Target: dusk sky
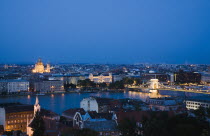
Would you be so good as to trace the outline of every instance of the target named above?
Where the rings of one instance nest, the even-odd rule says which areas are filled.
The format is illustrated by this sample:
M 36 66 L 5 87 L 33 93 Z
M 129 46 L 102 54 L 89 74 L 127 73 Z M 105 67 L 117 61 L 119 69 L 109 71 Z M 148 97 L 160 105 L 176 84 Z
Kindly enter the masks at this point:
M 40 56 L 44 62 L 57 63 L 139 63 L 192 63 L 201 64 L 206 63 L 210 64 L 210 0 L 12 0 L 0 0 L 0 63 L 34 63 Z

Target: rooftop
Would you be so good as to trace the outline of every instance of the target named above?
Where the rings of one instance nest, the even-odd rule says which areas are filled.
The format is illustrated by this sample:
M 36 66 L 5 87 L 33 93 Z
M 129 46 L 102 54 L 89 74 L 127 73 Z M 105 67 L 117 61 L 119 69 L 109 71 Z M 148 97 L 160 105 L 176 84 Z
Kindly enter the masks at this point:
M 80 112 L 83 116 L 85 113 L 85 112 L 83 108 L 76 108 L 74 109 L 69 109 L 63 112 L 62 114 L 64 114 L 68 116 L 74 116 L 76 112 Z
M 95 111 L 89 111 L 88 113 L 91 117 L 93 119 L 103 119 L 101 118 L 108 120 L 112 120 L 112 118 L 113 114 L 111 113 L 98 113 Z
M 15 104 L 13 105 L 1 106 L 5 108 L 5 112 L 8 113 L 24 112 L 27 111 L 34 111 L 34 106 L 32 105 L 19 104 Z
M 197 101 L 206 102 L 210 103 L 210 97 L 208 96 L 199 96 L 195 97 L 192 97 L 186 100 L 193 101 Z
M 107 121 L 98 121 L 94 122 L 90 121 L 85 121 L 84 124 L 84 128 L 88 128 L 99 132 L 106 131 L 117 131 L 117 125 L 115 121 L 111 120 Z

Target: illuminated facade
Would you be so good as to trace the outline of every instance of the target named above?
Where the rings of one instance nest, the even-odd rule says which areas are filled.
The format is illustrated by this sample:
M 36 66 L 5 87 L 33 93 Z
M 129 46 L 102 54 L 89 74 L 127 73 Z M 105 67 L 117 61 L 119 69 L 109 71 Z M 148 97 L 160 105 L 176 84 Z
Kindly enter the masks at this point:
M 148 88 L 153 89 L 158 89 L 159 88 L 159 84 L 158 79 L 150 79 L 150 87 Z
M 15 93 L 21 92 L 25 92 L 29 90 L 29 81 L 23 80 L 0 80 L 0 92 Z
M 195 97 L 188 99 L 187 99 L 185 103 L 186 103 L 186 108 L 189 110 L 196 110 L 200 108 L 198 107 L 209 108 L 210 108 L 210 101 L 208 97 L 207 97 L 201 96 L 203 97 Z
M 34 91 L 36 92 L 40 92 L 44 93 L 49 92 L 59 92 L 64 91 L 63 81 L 57 80 L 44 80 L 46 81 L 35 82 L 34 85 Z
M 34 115 L 32 119 L 28 120 L 27 121 L 27 129 L 26 127 L 27 131 L 27 135 L 30 136 L 34 135 L 33 134 L 33 131 L 31 127 L 30 126 L 31 122 L 33 121 L 35 116 L 38 111 L 39 113 L 41 109 L 41 105 L 40 107 L 38 97 L 36 97 L 36 101 L 34 107 Z
M 27 120 L 31 120 L 33 118 L 34 114 L 34 109 L 32 105 L 24 105 L 16 104 L 18 105 L 13 105 L 1 108 L 0 109 L 0 125 L 3 125 L 5 131 L 17 130 L 21 130 L 22 132 L 26 132 L 27 122 Z
M 46 70 L 41 59 L 39 59 L 37 63 L 35 64 L 35 68 L 31 71 L 34 73 L 46 73 L 44 72 L 49 73 L 50 71 L 50 64 L 47 64 Z
M 35 116 L 37 112 L 40 114 L 44 122 L 44 125 L 45 131 L 43 135 L 46 136 L 57 136 L 59 135 L 58 126 L 57 128 L 57 123 L 60 119 L 60 116 L 57 114 L 51 111 L 43 109 L 41 109 L 41 107 L 39 103 L 38 97 L 36 97 L 36 101 L 34 107 L 34 116 L 31 118 L 33 119 L 27 120 L 27 136 L 33 136 L 33 132 L 32 127 L 35 121 Z
M 90 75 L 89 73 L 89 79 L 94 82 L 97 83 L 112 83 L 112 74 L 111 73 L 107 74 L 98 74 L 96 75 L 91 73 Z

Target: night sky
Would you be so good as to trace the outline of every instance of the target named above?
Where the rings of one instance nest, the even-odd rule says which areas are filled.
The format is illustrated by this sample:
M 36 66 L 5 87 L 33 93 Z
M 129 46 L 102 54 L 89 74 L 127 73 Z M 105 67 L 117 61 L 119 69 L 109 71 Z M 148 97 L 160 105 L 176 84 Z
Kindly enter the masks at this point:
M 210 0 L 0 0 L 0 63 L 34 63 L 40 56 L 45 62 L 58 63 L 148 63 L 193 63 L 200 64 L 206 63 L 210 64 Z

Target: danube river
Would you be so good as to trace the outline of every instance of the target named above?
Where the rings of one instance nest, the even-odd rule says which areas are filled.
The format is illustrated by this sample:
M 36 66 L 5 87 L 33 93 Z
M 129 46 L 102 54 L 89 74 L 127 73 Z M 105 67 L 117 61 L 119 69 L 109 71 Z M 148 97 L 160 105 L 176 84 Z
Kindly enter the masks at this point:
M 133 92 L 129 92 L 111 93 L 107 92 L 93 93 L 74 93 L 54 94 L 49 94 L 41 96 L 38 96 L 41 107 L 47 109 L 51 110 L 59 114 L 60 114 L 65 110 L 69 109 L 70 108 L 79 108 L 80 106 L 80 102 L 83 98 L 91 96 L 94 96 L 108 98 L 120 99 L 127 98 L 136 99 L 140 99 L 143 101 L 144 101 L 149 97 L 157 97 L 176 96 L 188 96 L 186 97 L 202 95 L 204 94 L 187 93 L 183 92 L 162 90 L 158 93 L 149 93 Z M 0 97 L 0 103 L 19 102 L 25 104 L 34 104 L 36 96 L 32 95 L 24 96 L 14 96 Z

